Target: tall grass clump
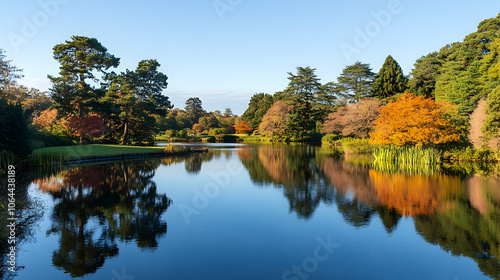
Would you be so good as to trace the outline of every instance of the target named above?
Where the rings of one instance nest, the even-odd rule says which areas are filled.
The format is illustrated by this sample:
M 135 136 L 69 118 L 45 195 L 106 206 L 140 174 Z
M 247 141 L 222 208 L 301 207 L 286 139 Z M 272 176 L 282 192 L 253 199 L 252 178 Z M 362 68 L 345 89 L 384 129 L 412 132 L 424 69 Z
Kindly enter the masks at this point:
M 63 155 L 55 153 L 39 153 L 41 154 L 36 154 L 30 155 L 29 160 L 30 167 L 31 166 L 45 167 L 49 166 L 58 165 L 63 165 L 69 158 L 65 155 Z
M 9 165 L 14 164 L 15 158 L 14 154 L 12 152 L 4 150 L 3 150 L 1 151 L 0 152 L 0 169 L 5 170 L 7 170 Z
M 180 154 L 186 153 L 190 151 L 190 148 L 182 145 L 175 145 L 169 144 L 167 145 L 166 145 L 164 150 L 165 154 L 171 155 Z
M 384 172 L 395 173 L 393 172 L 403 173 L 411 175 L 415 174 L 424 175 L 429 175 L 438 174 L 441 170 L 441 152 L 432 148 L 425 148 L 413 146 L 407 147 L 400 147 L 390 146 L 388 147 L 379 147 L 374 150 L 373 155 L 375 159 L 373 163 L 375 169 Z

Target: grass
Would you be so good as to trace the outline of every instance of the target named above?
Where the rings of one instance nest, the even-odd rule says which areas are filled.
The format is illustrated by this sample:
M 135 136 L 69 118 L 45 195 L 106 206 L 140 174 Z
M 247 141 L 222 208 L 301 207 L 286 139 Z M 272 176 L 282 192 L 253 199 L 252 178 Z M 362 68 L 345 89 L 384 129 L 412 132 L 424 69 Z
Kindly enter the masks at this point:
M 46 155 L 61 156 L 67 159 L 81 158 L 86 157 L 109 156 L 127 154 L 140 154 L 145 153 L 160 152 L 164 151 L 164 147 L 142 146 L 131 146 L 117 145 L 97 144 L 92 145 L 80 145 L 68 146 L 52 147 L 37 149 L 33 151 L 33 155 L 37 156 L 40 155 Z
M 432 175 L 437 174 L 441 171 L 441 152 L 435 149 L 429 148 L 413 147 L 400 147 L 390 146 L 388 147 L 381 147 L 374 150 L 373 155 L 375 159 L 373 163 L 374 167 L 379 171 L 392 173 L 396 172 L 408 174 Z
M 231 134 L 238 137 L 242 139 L 246 142 L 272 142 L 273 140 L 273 138 L 271 137 L 267 137 L 263 135 L 256 135 L 238 134 Z

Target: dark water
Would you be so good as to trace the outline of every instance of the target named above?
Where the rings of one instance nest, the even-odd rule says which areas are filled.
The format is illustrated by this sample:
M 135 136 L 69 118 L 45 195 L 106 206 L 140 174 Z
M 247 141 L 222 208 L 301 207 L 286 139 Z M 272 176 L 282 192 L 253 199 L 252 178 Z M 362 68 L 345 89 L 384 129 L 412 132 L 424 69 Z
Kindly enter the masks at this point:
M 156 279 L 448 279 L 500 279 L 500 186 L 481 177 L 455 175 L 411 176 L 381 173 L 367 166 L 335 158 L 330 149 L 307 146 L 235 145 L 214 145 L 209 153 L 185 157 L 128 161 L 76 167 L 59 172 L 34 171 L 26 175 L 26 190 L 17 194 L 19 200 L 27 202 L 22 208 L 17 232 L 20 249 L 17 253 L 18 279 L 105 279 L 109 280 Z M 5 263 L 5 235 L 2 235 L 2 275 L 8 279 Z

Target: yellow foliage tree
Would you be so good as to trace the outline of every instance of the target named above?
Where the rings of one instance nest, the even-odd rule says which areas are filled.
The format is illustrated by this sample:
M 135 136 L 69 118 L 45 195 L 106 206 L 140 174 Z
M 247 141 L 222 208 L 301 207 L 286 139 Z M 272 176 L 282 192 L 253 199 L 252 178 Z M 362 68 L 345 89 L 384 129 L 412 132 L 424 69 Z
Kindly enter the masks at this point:
M 374 131 L 370 133 L 370 144 L 393 145 L 399 146 L 406 145 L 416 145 L 420 146 L 430 144 L 436 144 L 457 141 L 460 139 L 460 128 L 453 125 L 453 123 L 449 120 L 442 104 L 436 102 L 432 99 L 421 96 L 417 96 L 407 93 L 403 93 L 395 102 L 391 102 L 386 106 L 381 108 L 379 118 L 374 122 L 375 126 Z

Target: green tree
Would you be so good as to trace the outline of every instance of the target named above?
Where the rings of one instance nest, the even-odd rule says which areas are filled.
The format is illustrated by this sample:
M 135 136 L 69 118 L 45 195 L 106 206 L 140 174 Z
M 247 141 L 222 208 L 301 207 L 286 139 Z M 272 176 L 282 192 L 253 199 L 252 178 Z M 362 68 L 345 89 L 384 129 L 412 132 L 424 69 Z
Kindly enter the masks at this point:
M 53 49 L 54 53 L 54 58 L 61 64 L 60 69 L 60 77 L 48 76 L 53 85 L 51 89 L 54 105 L 62 116 L 77 116 L 81 118 L 85 117 L 90 112 L 95 111 L 99 100 L 103 96 L 105 92 L 89 83 L 90 81 L 99 82 L 99 78 L 95 72 L 102 73 L 112 67 L 117 67 L 119 64 L 119 59 L 112 55 L 107 50 L 97 39 L 80 36 L 73 36 L 71 41 L 67 41 L 63 44 L 56 45 Z M 80 144 L 82 144 L 84 139 L 84 133 L 80 133 Z
M 340 76 L 338 77 L 337 90 L 339 90 L 344 98 L 350 101 L 358 102 L 360 100 L 371 95 L 373 78 L 375 74 L 372 71 L 369 64 L 365 64 L 358 61 L 355 64 L 347 66 L 344 68 Z
M 241 121 L 248 121 L 253 129 L 257 128 L 261 122 L 263 117 L 271 107 L 274 103 L 272 95 L 265 93 L 257 93 L 252 96 L 249 103 L 248 107 L 244 113 L 241 117 Z
M 25 155 L 29 153 L 29 137 L 28 128 L 26 123 L 24 111 L 20 105 L 8 104 L 7 100 L 0 98 L 0 147 L 0 151 L 4 150 L 12 152 L 17 155 Z
M 209 114 L 205 116 L 200 118 L 199 119 L 199 124 L 201 124 L 204 129 L 217 128 L 220 126 L 220 123 L 216 116 L 213 114 Z
M 402 69 L 394 58 L 390 54 L 386 59 L 379 72 L 375 75 L 373 85 L 373 96 L 380 98 L 385 98 L 393 96 L 399 93 L 403 93 L 406 88 L 407 79 L 404 75 Z
M 289 82 L 288 86 L 284 91 L 285 100 L 289 102 L 293 106 L 287 121 L 287 129 L 286 129 L 288 136 L 293 136 L 298 139 L 302 139 L 308 133 L 315 130 L 316 121 L 322 118 L 319 116 L 323 113 L 316 105 L 315 101 L 318 95 L 323 93 L 323 87 L 315 73 L 316 69 L 308 67 L 298 67 L 296 75 L 289 72 Z
M 234 115 L 231 109 L 230 108 L 226 108 L 223 115 L 221 115 L 225 118 L 229 118 L 234 116 Z
M 413 68 L 410 74 L 411 78 L 408 82 L 409 91 L 417 95 L 422 95 L 428 97 L 433 97 L 436 84 L 436 80 L 439 73 L 439 70 L 442 65 L 442 60 L 438 52 L 433 52 L 429 54 L 418 59 L 414 65 L 414 70 Z
M 191 124 L 189 127 L 191 127 L 193 123 L 194 124 L 199 122 L 199 118 L 200 118 L 205 115 L 205 111 L 202 106 L 202 101 L 197 97 L 190 97 L 185 103 L 185 110 L 187 115 L 190 120 Z
M 487 102 L 486 107 L 486 112 L 487 116 L 483 124 L 482 129 L 485 134 L 487 138 L 500 138 L 500 85 L 490 93 L 486 101 Z
M 109 89 L 106 96 L 103 100 L 108 103 L 113 107 L 114 117 L 122 133 L 121 141 L 123 145 L 128 145 L 130 135 L 137 142 L 152 142 L 156 129 L 156 120 L 155 116 L 165 117 L 172 106 L 167 96 L 162 95 L 163 90 L 168 86 L 167 79 L 169 78 L 163 73 L 158 71 L 160 64 L 155 60 L 142 60 L 135 71 L 127 71 L 113 78 Z
M 0 48 L 0 89 L 4 89 L 8 86 L 16 82 L 15 81 L 15 80 L 21 78 L 22 76 L 23 75 L 19 74 L 22 70 L 18 68 L 15 66 L 11 65 L 11 60 L 7 60 L 5 54 L 4 56 L 5 51 L 4 50 Z

